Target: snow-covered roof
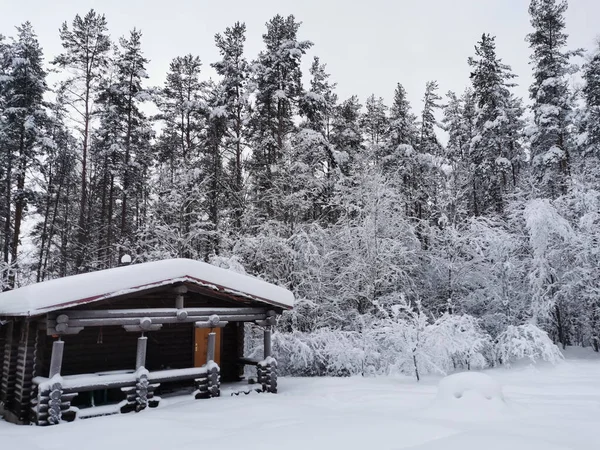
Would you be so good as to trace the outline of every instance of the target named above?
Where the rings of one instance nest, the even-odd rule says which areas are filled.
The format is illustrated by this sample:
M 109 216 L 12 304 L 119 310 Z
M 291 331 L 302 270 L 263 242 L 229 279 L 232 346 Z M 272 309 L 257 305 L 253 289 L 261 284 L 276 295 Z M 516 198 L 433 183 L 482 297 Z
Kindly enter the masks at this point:
M 33 284 L 6 292 L 0 293 L 0 316 L 32 316 L 87 303 L 94 302 L 156 287 L 181 282 L 186 282 L 231 294 L 248 298 L 260 302 L 288 309 L 293 307 L 294 295 L 288 290 L 250 276 L 241 274 L 205 263 L 189 259 L 170 259 L 160 261 L 136 264 L 66 277 Z

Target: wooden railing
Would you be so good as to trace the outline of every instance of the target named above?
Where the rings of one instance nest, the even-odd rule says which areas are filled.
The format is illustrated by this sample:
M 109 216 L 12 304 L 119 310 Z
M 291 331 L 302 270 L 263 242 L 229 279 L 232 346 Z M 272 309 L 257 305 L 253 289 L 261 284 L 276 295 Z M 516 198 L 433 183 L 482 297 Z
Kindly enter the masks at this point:
M 211 362 L 200 368 L 176 369 L 151 372 L 142 367 L 136 371 L 132 371 L 104 374 L 86 374 L 62 377 L 58 375 L 51 378 L 37 377 L 33 379 L 34 389 L 31 402 L 32 422 L 41 425 L 53 425 L 63 421 L 71 421 L 78 417 L 90 417 L 107 414 L 107 408 L 100 407 L 95 415 L 93 407 L 80 410 L 71 405 L 72 400 L 80 393 L 111 389 L 121 389 L 125 395 L 125 399 L 113 407 L 110 413 L 125 413 L 133 411 L 138 412 L 150 407 L 157 407 L 161 398 L 154 396 L 155 391 L 162 383 L 194 380 L 196 389 L 193 394 L 196 399 L 220 396 L 220 368 L 216 363 Z

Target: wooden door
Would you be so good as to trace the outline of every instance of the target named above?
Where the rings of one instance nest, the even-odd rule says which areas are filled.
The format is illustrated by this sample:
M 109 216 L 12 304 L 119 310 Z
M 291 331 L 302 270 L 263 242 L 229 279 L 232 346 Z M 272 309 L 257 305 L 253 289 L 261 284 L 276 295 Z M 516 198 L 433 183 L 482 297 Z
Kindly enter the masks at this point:
M 208 346 L 208 336 L 210 332 L 210 328 L 195 328 L 195 336 L 194 359 L 194 367 L 200 367 L 207 363 L 206 362 Z M 215 361 L 219 366 L 221 363 L 221 328 L 215 328 L 214 331 L 216 335 L 215 344 Z

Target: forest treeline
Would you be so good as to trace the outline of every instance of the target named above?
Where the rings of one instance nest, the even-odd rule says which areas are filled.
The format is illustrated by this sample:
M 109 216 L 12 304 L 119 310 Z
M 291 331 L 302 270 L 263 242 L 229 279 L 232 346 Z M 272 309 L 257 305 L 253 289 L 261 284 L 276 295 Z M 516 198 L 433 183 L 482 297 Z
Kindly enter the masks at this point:
M 193 258 L 261 277 L 294 290 L 298 306 L 280 321 L 276 343 L 295 374 L 408 371 L 443 371 L 445 367 L 487 365 L 518 357 L 520 342 L 532 346 L 519 356 L 556 358 L 546 339 L 565 345 L 599 346 L 600 320 L 600 48 L 569 50 L 565 28 L 566 0 L 531 0 L 529 8 L 531 31 L 525 38 L 530 47 L 533 76 L 528 105 L 513 94 L 516 75 L 496 50 L 496 37 L 483 33 L 469 59 L 470 83 L 465 92 L 440 94 L 436 80 L 425 83 L 421 105 L 410 105 L 401 82 L 396 85 L 391 105 L 377 97 L 340 99 L 325 63 L 315 56 L 304 78 L 300 63 L 312 43 L 298 38 L 300 23 L 292 16 L 275 16 L 266 23 L 263 50 L 252 60 L 244 52 L 246 26 L 238 22 L 214 37 L 221 58 L 209 64 L 219 76 L 207 81 L 200 56 L 189 54 L 173 58 L 162 86 L 149 86 L 142 32 L 135 29 L 115 42 L 110 38 L 106 17 L 93 10 L 64 23 L 59 30 L 63 53 L 46 59 L 30 22 L 22 25 L 8 38 L 0 37 L 0 227 L 2 288 L 9 289 L 33 282 L 117 266 L 122 255 L 131 254 L 136 262 L 175 257 Z M 49 71 L 58 73 L 59 82 L 49 87 Z M 446 144 L 439 141 L 440 128 L 449 136 Z

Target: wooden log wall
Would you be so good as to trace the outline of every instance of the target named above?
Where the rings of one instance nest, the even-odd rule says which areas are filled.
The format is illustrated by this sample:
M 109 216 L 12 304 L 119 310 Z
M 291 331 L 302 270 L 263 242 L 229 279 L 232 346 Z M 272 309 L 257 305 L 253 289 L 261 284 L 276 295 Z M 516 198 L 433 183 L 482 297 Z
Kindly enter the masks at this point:
M 8 408 L 15 416 L 18 421 L 22 423 L 28 423 L 30 416 L 30 408 L 33 386 L 32 380 L 36 375 L 36 355 L 38 334 L 38 322 L 26 320 L 21 322 L 17 352 L 14 388 L 14 396 L 7 404 Z
M 160 330 L 147 333 L 148 341 L 148 347 L 146 361 L 146 367 L 150 372 L 158 370 L 190 368 L 194 366 L 194 323 L 184 323 L 182 324 L 164 324 Z
M 6 337 L 8 330 L 7 331 L 8 323 L 3 325 L 1 323 L 2 318 L 1 320 L 0 318 L 0 384 L 1 386 L 2 378 L 2 371 L 4 364 Z
M 15 373 L 17 358 L 17 345 L 19 337 L 19 325 L 11 322 L 3 326 L 1 330 L 4 335 L 4 346 L 0 350 L 3 354 L 3 363 L 0 369 L 0 402 L 8 406 L 11 403 L 14 396 Z

